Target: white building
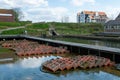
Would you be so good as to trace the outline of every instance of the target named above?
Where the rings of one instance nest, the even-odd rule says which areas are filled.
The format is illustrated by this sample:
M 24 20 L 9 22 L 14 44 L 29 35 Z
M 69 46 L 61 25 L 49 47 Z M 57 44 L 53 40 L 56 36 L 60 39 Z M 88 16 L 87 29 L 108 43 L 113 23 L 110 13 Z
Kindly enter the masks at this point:
M 62 19 L 62 23 L 68 23 L 69 21 L 69 17 L 67 16 L 63 16 Z
M 77 22 L 80 23 L 87 23 L 92 22 L 101 23 L 105 23 L 107 20 L 108 19 L 106 13 L 105 12 L 101 12 L 87 11 L 83 11 L 79 13 L 77 13 Z

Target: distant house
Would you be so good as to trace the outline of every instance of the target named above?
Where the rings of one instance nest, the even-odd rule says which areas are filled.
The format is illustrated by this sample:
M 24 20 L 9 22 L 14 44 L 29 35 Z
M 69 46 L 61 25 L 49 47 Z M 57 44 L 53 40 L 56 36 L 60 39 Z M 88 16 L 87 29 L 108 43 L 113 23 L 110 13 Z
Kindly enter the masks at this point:
M 13 10 L 5 9 L 0 9 L 0 22 L 14 22 L 15 20 L 14 14 Z
M 106 13 L 105 12 L 101 12 L 89 11 L 83 11 L 79 13 L 77 13 L 77 22 L 80 23 L 90 23 L 91 22 L 100 23 L 104 24 L 107 20 L 108 19 Z
M 120 13 L 117 18 L 115 20 L 111 20 L 106 23 L 104 28 L 104 32 L 108 32 L 113 33 L 111 32 L 116 33 L 120 33 Z

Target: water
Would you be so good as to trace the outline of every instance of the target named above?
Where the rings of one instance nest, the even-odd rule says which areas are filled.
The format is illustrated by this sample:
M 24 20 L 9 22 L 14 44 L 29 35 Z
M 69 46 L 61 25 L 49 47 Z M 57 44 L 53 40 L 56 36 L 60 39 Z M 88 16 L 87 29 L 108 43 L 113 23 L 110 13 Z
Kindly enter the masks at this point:
M 105 72 L 105 71 L 99 69 L 87 70 L 80 70 L 80 69 L 62 72 L 58 74 L 54 74 L 42 72 L 40 69 L 41 64 L 47 60 L 59 57 L 61 56 L 59 55 L 60 56 L 56 55 L 51 55 L 47 56 L 47 55 L 45 56 L 33 57 L 21 58 L 17 57 L 17 59 L 14 59 L 14 61 L 10 63 L 5 63 L 0 64 L 0 80 L 120 80 L 120 76 L 118 75 L 113 74 Z M 117 74 L 119 74 L 118 72 Z
M 9 53 L 8 54 L 4 54 L 4 56 L 0 55 L 1 56 L 0 63 L 0 80 L 120 80 L 120 71 L 114 69 L 108 68 L 95 69 L 87 70 L 81 70 L 79 69 L 67 71 L 62 71 L 61 73 L 57 74 L 48 73 L 44 72 L 41 71 L 40 68 L 42 64 L 43 63 L 48 60 L 55 58 L 69 56 L 74 56 L 78 54 L 73 54 L 69 53 L 71 54 L 61 55 L 50 55 L 38 56 L 24 57 L 20 57 L 13 55 L 15 54 Z
M 55 40 L 59 40 L 73 42 L 80 43 L 93 45 L 98 46 L 102 46 L 115 48 L 119 48 L 120 50 L 120 42 L 111 41 L 107 41 L 93 40 L 85 39 L 71 38 L 54 38 Z

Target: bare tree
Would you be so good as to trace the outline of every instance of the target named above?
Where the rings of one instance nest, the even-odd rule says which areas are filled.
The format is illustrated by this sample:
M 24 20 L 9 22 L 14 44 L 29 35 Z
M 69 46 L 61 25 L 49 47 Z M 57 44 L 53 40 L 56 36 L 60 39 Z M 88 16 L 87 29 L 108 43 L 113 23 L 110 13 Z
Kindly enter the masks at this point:
M 23 12 L 22 12 L 20 8 L 13 8 L 14 15 L 15 17 L 15 21 L 18 22 L 23 18 L 24 18 Z

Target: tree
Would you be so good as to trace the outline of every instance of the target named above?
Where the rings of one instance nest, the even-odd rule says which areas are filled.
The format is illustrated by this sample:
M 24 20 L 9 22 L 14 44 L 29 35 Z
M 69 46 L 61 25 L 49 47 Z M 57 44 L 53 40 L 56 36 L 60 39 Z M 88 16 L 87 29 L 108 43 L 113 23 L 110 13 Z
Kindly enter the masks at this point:
M 24 18 L 24 16 L 20 8 L 13 8 L 14 15 L 15 17 L 15 21 L 18 22 L 23 18 Z

